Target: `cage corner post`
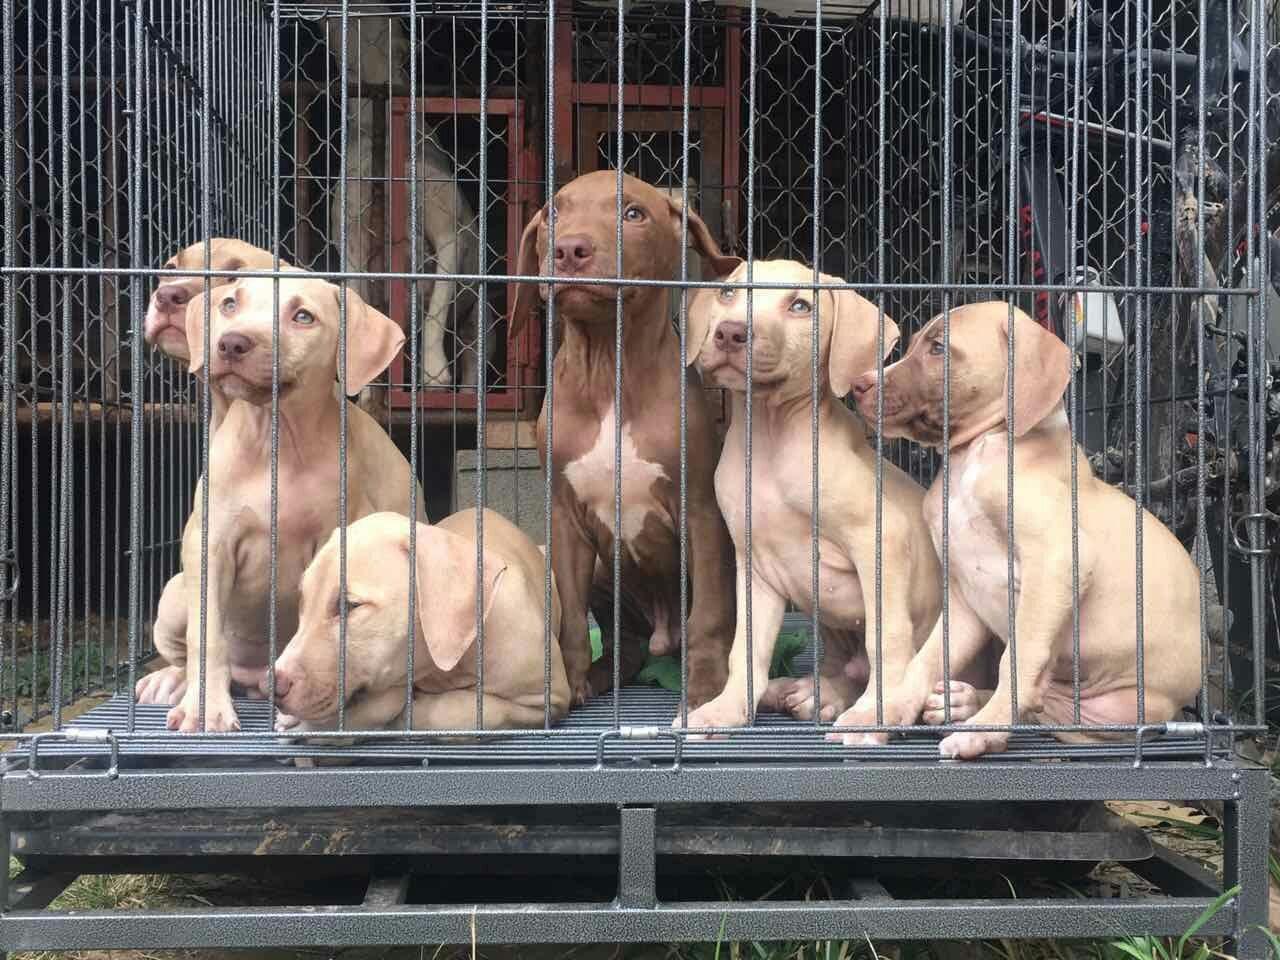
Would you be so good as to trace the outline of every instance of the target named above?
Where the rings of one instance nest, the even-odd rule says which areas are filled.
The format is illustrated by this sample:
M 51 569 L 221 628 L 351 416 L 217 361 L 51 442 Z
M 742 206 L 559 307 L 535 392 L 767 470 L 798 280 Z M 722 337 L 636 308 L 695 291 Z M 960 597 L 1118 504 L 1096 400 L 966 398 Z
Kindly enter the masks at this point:
M 0 874 L 0 960 L 8 960 L 8 939 L 6 932 L 7 919 L 11 906 L 10 864 L 11 860 L 11 837 L 8 822 L 3 810 L 3 786 L 0 782 L 0 851 L 3 855 L 3 870 Z
M 1241 960 L 1262 960 L 1274 957 L 1267 934 L 1269 915 L 1269 895 L 1268 844 L 1259 840 L 1268 836 L 1270 811 L 1270 772 L 1260 767 L 1233 771 L 1232 778 L 1236 785 L 1233 798 L 1226 802 L 1223 838 L 1223 886 L 1225 890 L 1239 884 L 1240 889 L 1234 900 L 1235 920 L 1232 940 L 1224 952 Z

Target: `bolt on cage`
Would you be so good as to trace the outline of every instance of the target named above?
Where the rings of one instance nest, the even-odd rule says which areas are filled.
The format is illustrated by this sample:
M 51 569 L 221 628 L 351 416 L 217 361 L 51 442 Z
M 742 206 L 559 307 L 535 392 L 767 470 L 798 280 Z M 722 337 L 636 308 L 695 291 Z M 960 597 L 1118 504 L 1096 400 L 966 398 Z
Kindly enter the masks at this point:
M 827 937 L 1102 936 L 1182 932 L 1223 889 L 1241 889 L 1205 927 L 1246 958 L 1265 955 L 1267 774 L 1241 754 L 1275 717 L 1264 675 L 1277 662 L 1274 373 L 1280 172 L 1280 12 L 1263 0 L 1133 3 L 696 3 L 278 2 L 158 0 L 23 5 L 4 0 L 3 392 L 0 396 L 0 692 L 7 744 L 0 807 L 4 842 L 30 859 L 6 892 L 0 936 L 4 948 Z M 157 664 L 151 639 L 163 587 L 181 566 L 183 532 L 211 459 L 210 387 L 143 341 L 143 319 L 167 258 L 206 237 L 236 237 L 353 290 L 406 330 L 405 348 L 360 402 L 401 446 L 433 522 L 460 505 L 489 506 L 552 549 L 554 416 L 540 440 L 531 421 L 555 398 L 554 357 L 565 327 L 555 315 L 511 334 L 521 229 L 575 175 L 620 167 L 699 212 L 719 246 L 749 262 L 791 257 L 813 267 L 812 292 L 847 285 L 897 321 L 907 343 L 935 314 L 987 299 L 1010 300 L 1071 345 L 1074 362 L 1066 409 L 1089 468 L 1175 532 L 1201 570 L 1199 694 L 1182 715 L 1160 722 L 1072 726 L 1114 738 L 1085 744 L 1060 742 L 1045 725 L 1017 724 L 1005 755 L 963 764 L 938 758 L 937 727 L 879 725 L 891 744 L 856 748 L 826 741 L 831 725 L 748 709 L 749 725 L 708 741 L 669 726 L 689 708 L 679 690 L 631 683 L 531 729 L 406 729 L 309 731 L 305 742 L 281 741 L 272 700 L 237 700 L 239 732 L 168 732 L 165 707 L 135 702 L 135 682 Z M 136 828 L 112 849 L 134 853 L 165 810 L 351 815 L 352 808 L 444 810 L 483 802 L 501 808 L 620 809 L 603 850 L 620 861 L 616 902 L 462 905 L 371 885 L 363 903 L 317 910 L 212 908 L 178 916 L 170 911 L 64 914 L 47 905 L 81 867 L 46 829 L 52 814 L 91 837 L 102 811 L 129 811 Z M 665 830 L 671 808 L 816 804 L 821 811 L 898 803 L 906 796 L 956 804 L 970 826 L 981 804 L 1186 798 L 1223 804 L 1223 875 L 1219 883 L 1162 852 L 1143 867 L 1169 897 L 944 901 L 893 895 L 872 880 L 831 901 L 718 903 L 657 897 L 659 857 L 708 851 Z M 902 440 L 872 441 L 878 470 L 895 463 L 922 485 L 951 481 L 949 459 Z M 596 610 L 602 651 L 620 662 L 627 584 L 619 549 L 601 551 L 612 602 Z M 666 286 L 682 337 L 695 293 L 722 285 L 691 252 Z M 785 627 L 808 646 L 785 667 L 819 683 L 820 612 L 791 612 Z M 271 496 L 272 591 L 280 585 L 274 534 L 288 490 Z M 615 445 L 613 539 L 618 543 L 624 471 Z M 670 424 L 687 471 L 685 395 Z M 623 291 L 647 284 L 611 273 L 621 344 Z M 689 569 L 688 515 L 675 518 L 681 571 Z M 272 662 L 293 630 L 271 617 Z M 878 575 L 864 592 L 877 603 L 899 586 Z M 814 521 L 808 552 L 815 587 L 822 531 Z M 478 615 L 475 657 L 482 681 L 486 630 Z M 232 271 L 191 266 L 213 289 Z M 1139 664 L 1148 640 L 1140 626 L 1129 643 Z M 811 850 L 851 851 L 828 835 Z M 622 364 L 613 366 L 613 398 L 622 398 Z M 345 411 L 337 463 L 348 458 Z M 269 459 L 279 464 L 277 417 Z

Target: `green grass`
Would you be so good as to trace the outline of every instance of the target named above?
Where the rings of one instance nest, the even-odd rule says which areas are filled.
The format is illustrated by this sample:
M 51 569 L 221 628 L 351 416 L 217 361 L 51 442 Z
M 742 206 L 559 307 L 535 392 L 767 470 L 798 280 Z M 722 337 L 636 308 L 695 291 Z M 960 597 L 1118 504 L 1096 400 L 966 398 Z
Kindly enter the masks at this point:
M 1209 960 L 1223 955 L 1220 950 L 1203 941 L 1194 941 L 1195 934 L 1222 909 L 1224 905 L 1240 891 L 1238 884 L 1225 891 L 1209 905 L 1183 934 L 1176 939 L 1145 936 L 1124 938 L 1109 942 L 1110 949 L 1130 960 Z
M 51 694 L 51 666 L 50 653 L 47 648 L 18 655 L 16 665 L 6 660 L 0 668 L 1 683 L 5 691 L 15 691 L 19 698 L 29 700 L 34 698 L 38 702 L 46 702 Z M 63 699 L 81 689 L 86 673 L 91 687 L 103 676 L 104 648 L 100 643 L 87 644 L 77 643 L 65 656 L 63 662 Z

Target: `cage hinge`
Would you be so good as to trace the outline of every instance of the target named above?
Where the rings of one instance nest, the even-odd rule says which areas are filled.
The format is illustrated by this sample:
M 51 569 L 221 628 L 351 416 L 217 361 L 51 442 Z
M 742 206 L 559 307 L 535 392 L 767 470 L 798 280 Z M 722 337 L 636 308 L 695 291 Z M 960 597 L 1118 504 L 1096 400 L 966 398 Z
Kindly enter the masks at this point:
M 38 768 L 40 742 L 52 739 L 59 739 L 72 743 L 91 745 L 104 744 L 109 747 L 109 765 L 104 773 L 105 779 L 116 780 L 119 773 L 119 742 L 110 729 L 74 729 L 37 734 L 31 739 L 26 775 L 31 779 L 39 779 L 41 774 Z

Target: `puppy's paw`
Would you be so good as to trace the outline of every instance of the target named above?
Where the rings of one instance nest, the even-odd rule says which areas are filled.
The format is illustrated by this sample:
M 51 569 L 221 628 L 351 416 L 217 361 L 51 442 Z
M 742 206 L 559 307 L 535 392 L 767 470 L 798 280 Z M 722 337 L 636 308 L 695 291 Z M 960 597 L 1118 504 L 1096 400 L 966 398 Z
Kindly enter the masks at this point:
M 688 713 L 687 727 L 691 729 L 704 728 L 712 729 L 740 727 L 747 725 L 747 712 L 742 697 L 721 695 Z M 689 739 L 720 739 L 712 734 L 691 734 Z M 681 720 L 678 715 L 671 725 L 675 728 L 682 728 Z
M 293 733 L 305 731 L 308 727 L 303 721 L 294 716 L 282 712 L 277 714 L 274 728 L 277 733 Z
M 976 714 L 981 706 L 977 689 L 971 685 L 962 681 L 951 681 L 949 694 L 951 714 L 950 721 L 956 723 L 967 720 Z M 941 725 L 947 722 L 944 713 L 944 703 L 948 696 L 945 684 L 940 682 L 935 687 L 934 692 L 928 696 L 922 716 L 924 723 L 931 725 Z
M 899 701 L 886 699 L 881 713 L 882 721 L 877 716 L 876 702 L 874 693 L 870 696 L 864 696 L 835 720 L 835 726 L 900 726 L 912 724 L 915 719 L 915 712 Z M 875 746 L 888 744 L 889 734 L 883 731 L 865 731 L 854 733 L 829 733 L 827 739 L 848 746 Z
M 168 706 L 173 706 L 181 700 L 186 690 L 186 674 L 184 669 L 176 666 L 167 666 L 139 678 L 135 686 L 135 698 L 138 703 Z
M 1007 747 L 1009 735 L 1005 733 L 991 732 L 964 731 L 951 734 L 943 739 L 939 745 L 939 756 L 948 759 L 973 760 L 985 754 L 1003 752 Z
M 790 697 L 807 682 L 811 687 L 812 683 L 810 678 L 781 677 L 770 680 L 760 700 L 758 710 L 776 713 L 788 713 L 787 704 Z
M 578 678 L 570 680 L 571 702 L 571 706 L 580 706 L 586 704 L 595 695 L 588 677 L 585 674 Z
M 802 678 L 779 678 L 771 681 L 761 702 L 761 707 L 788 714 L 801 721 L 810 722 L 815 719 L 815 686 L 811 676 Z M 831 722 L 840 712 L 841 705 L 823 700 L 818 715 L 819 722 Z
M 207 689 L 206 694 L 204 732 L 224 732 L 239 731 L 241 728 L 239 719 L 229 696 L 225 694 L 216 695 Z M 166 722 L 168 729 L 186 733 L 201 732 L 199 710 L 199 698 L 197 689 L 191 688 L 180 702 L 169 711 Z

